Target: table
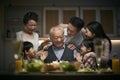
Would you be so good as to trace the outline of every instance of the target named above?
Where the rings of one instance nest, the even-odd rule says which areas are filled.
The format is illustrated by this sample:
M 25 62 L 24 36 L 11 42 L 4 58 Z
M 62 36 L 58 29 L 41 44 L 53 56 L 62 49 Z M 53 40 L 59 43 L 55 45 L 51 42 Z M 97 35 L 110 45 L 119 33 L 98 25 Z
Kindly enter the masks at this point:
M 105 72 L 100 73 L 96 72 L 36 72 L 32 73 L 34 72 L 30 72 L 28 73 L 0 73 L 0 78 L 2 78 L 4 80 L 119 80 L 120 76 L 120 75 L 119 73 Z

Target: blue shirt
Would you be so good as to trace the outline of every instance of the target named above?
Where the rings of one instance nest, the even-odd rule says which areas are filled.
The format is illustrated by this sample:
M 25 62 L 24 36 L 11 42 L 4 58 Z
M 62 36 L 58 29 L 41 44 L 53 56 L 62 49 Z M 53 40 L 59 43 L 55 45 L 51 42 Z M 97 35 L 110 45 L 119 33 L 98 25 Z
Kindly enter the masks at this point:
M 57 48 L 54 46 L 52 46 L 52 48 L 55 54 L 58 59 L 59 60 L 60 60 L 64 52 L 65 47 L 65 43 L 61 48 Z M 74 52 L 74 56 L 73 54 L 74 58 L 76 57 L 76 53 L 77 53 L 75 49 Z

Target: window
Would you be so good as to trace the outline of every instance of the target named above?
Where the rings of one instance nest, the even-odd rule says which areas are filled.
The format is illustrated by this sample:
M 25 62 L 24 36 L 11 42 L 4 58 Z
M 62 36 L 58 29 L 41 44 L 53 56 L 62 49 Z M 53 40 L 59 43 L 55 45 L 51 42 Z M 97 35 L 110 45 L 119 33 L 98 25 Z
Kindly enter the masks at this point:
M 49 7 L 45 7 L 43 13 L 43 36 L 48 36 L 50 28 L 53 26 L 55 26 L 59 24 L 60 23 L 65 23 L 65 24 L 69 22 L 70 18 L 74 16 L 78 16 L 79 12 L 78 14 L 78 8 L 75 8 L 71 7 L 73 8 L 59 7 L 58 8 L 52 7 L 47 8 Z
M 115 20 L 115 9 L 114 8 L 106 7 L 108 8 L 104 7 L 88 7 L 90 8 L 86 7 L 81 7 L 80 10 L 81 14 L 80 12 L 81 15 L 79 16 L 84 20 L 86 24 L 90 22 L 90 21 L 94 21 L 95 20 L 101 22 L 106 33 L 110 36 L 116 35 L 116 31 Z

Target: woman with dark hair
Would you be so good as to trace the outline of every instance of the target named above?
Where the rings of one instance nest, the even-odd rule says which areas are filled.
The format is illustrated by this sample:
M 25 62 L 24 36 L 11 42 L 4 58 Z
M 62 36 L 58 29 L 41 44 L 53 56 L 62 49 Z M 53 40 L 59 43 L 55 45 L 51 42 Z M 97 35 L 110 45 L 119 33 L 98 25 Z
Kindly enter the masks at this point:
M 37 25 L 38 19 L 38 15 L 34 12 L 28 12 L 24 15 L 23 20 L 24 27 L 23 30 L 20 31 L 16 33 L 16 39 L 20 41 L 24 41 L 22 42 L 27 41 L 28 41 L 32 43 L 33 45 L 34 50 L 38 51 L 36 50 L 38 50 L 39 42 L 39 37 L 38 33 L 35 32 Z
M 103 28 L 102 24 L 96 21 L 94 21 L 89 23 L 88 23 L 86 27 L 85 28 L 85 34 L 87 38 L 93 38 L 94 40 L 98 38 L 101 39 L 102 39 L 103 43 L 101 44 L 103 44 L 103 48 L 104 48 L 103 54 L 101 58 L 101 62 L 105 62 L 108 63 L 110 59 L 109 56 L 110 58 L 111 49 L 112 51 L 112 46 L 110 38 L 106 35 L 103 29 Z

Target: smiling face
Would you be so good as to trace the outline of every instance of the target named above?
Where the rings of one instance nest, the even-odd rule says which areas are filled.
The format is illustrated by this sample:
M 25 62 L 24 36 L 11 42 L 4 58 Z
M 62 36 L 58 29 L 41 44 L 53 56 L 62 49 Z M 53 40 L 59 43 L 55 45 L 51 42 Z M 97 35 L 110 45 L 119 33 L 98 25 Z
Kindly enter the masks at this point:
M 83 45 L 81 46 L 81 50 L 83 54 L 87 52 L 87 48 Z
M 34 57 L 35 53 L 35 51 L 32 46 L 27 52 L 26 50 L 26 55 L 29 57 Z
M 32 34 L 33 32 L 33 30 L 34 32 L 37 26 L 37 22 L 33 20 L 29 20 L 27 24 L 25 26 L 25 31 L 28 33 Z
M 70 23 L 69 22 L 67 29 L 67 33 L 69 37 L 75 36 L 77 33 L 78 32 L 76 27 L 75 27 Z
M 81 47 L 81 52 L 84 54 L 91 51 L 91 50 L 90 46 L 88 49 L 83 43 Z
M 61 30 L 54 30 L 51 34 L 51 41 L 52 41 L 54 46 L 58 48 L 61 48 L 63 46 L 64 42 L 64 32 Z
M 95 34 L 91 32 L 88 28 L 85 28 L 85 34 L 87 38 L 92 38 L 96 35 Z

